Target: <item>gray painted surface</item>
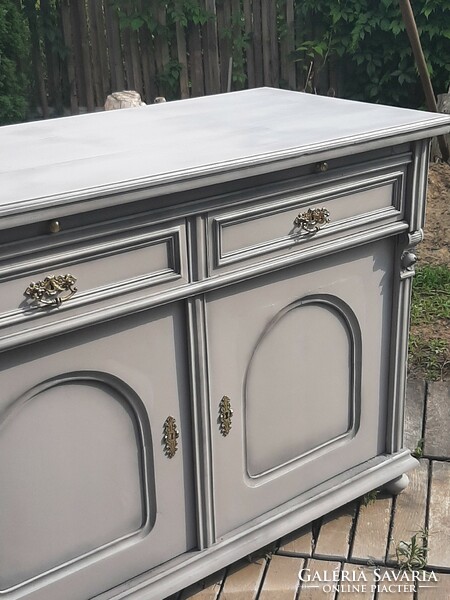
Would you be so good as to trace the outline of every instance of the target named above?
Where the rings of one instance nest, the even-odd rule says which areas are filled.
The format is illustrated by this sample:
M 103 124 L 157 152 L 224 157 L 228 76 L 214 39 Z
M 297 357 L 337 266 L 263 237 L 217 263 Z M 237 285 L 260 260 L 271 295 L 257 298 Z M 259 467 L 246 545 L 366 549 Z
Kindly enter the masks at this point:
M 450 126 L 448 117 L 274 90 L 262 89 L 130 110 L 0 128 L 0 228 L 6 232 L 0 243 L 0 591 L 5 600 L 158 600 L 386 482 L 404 482 L 403 473 L 416 465 L 401 443 L 410 285 L 414 272 L 401 258 L 422 239 L 427 137 Z M 23 292 L 32 279 L 74 271 L 80 292 L 59 308 L 25 310 Z M 329 207 L 334 222 L 301 244 L 288 228 L 296 215 L 309 207 Z M 179 428 L 178 449 L 173 459 L 163 454 L 163 423 L 170 414 Z M 218 429 L 218 404 L 224 394 L 230 397 L 234 412 L 231 432 L 224 438 Z M 49 236 L 47 219 L 63 217 L 63 233 Z M 316 173 L 315 162 L 329 159 L 332 172 Z
M 387 403 L 388 350 L 390 341 L 390 316 L 392 296 L 392 242 L 387 240 L 328 258 L 209 294 L 207 306 L 211 414 L 214 422 L 221 396 L 226 395 L 231 399 L 234 412 L 232 430 L 225 439 L 215 427 L 213 438 L 214 471 L 216 475 L 216 525 L 219 536 L 336 474 L 336 469 L 348 469 L 384 451 Z
M 18 202 L 85 191 L 89 189 L 153 178 L 169 174 L 179 178 L 203 171 L 227 170 L 232 166 L 249 165 L 289 156 L 299 156 L 333 146 L 349 147 L 366 141 L 381 140 L 400 134 L 414 133 L 418 138 L 433 127 L 437 132 L 448 129 L 450 118 L 445 115 L 349 101 L 275 89 L 265 88 L 143 107 L 138 110 L 129 109 L 5 127 L 0 130 L 0 177 L 1 203 L 5 208 Z

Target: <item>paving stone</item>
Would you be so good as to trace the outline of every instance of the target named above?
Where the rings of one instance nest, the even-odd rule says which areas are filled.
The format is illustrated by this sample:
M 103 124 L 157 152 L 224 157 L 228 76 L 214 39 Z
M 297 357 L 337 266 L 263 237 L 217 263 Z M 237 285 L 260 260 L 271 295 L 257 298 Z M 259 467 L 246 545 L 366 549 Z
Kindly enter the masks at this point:
M 352 559 L 384 561 L 388 542 L 389 529 L 391 514 L 392 498 L 386 498 L 380 497 L 367 506 L 361 505 L 357 519 L 352 551 Z
M 280 544 L 279 553 L 293 554 L 296 555 L 311 556 L 313 542 L 311 524 L 307 525 L 309 526 L 303 527 L 281 539 Z
M 424 455 L 432 457 L 443 458 L 450 457 L 450 386 L 448 382 L 432 382 L 428 384 L 427 405 L 427 412 L 425 430 Z
M 450 463 L 437 461 L 432 461 L 432 467 L 431 484 L 429 506 L 429 523 L 428 528 L 429 532 L 428 543 L 428 565 L 436 567 L 446 567 L 450 566 Z
M 257 596 L 266 565 L 266 559 L 262 558 L 257 561 L 251 563 L 242 561 L 229 569 L 220 595 L 220 600 L 254 600 Z
M 356 503 L 351 503 L 329 514 L 324 517 L 313 556 L 318 557 L 346 559 L 348 556 L 350 540 L 356 509 Z
M 303 567 L 305 561 L 301 558 L 273 555 L 270 561 L 259 598 L 259 600 L 295 600 L 299 584 L 299 572 Z
M 372 586 L 374 585 L 374 573 L 373 568 L 366 567 L 345 563 L 343 569 L 348 574 L 351 581 L 350 582 L 342 581 L 340 591 L 338 591 L 337 600 L 374 600 L 374 595 L 375 593 Z M 354 586 L 349 588 L 343 586 Z
M 334 582 L 324 583 L 323 579 L 331 579 L 333 571 L 340 569 L 340 563 L 338 562 L 324 561 L 315 559 L 311 559 L 307 561 L 305 568 L 309 569 L 309 573 L 312 578 L 315 572 L 320 574 L 321 581 L 302 582 L 299 595 L 298 600 L 334 600 L 336 594 L 335 589 L 336 584 Z
M 397 496 L 389 549 L 389 561 L 396 562 L 396 549 L 400 541 L 409 542 L 412 536 L 425 528 L 426 511 L 428 484 L 428 473 L 429 461 L 425 459 L 421 459 L 419 467 L 408 473 L 410 480 L 408 487 Z
M 450 596 L 450 574 L 446 574 L 436 573 L 437 582 L 431 581 L 424 583 L 419 582 L 418 589 L 417 600 L 449 600 Z
M 377 600 L 414 600 L 414 595 L 415 585 L 411 575 L 407 576 L 412 578 L 408 581 L 395 581 L 393 574 L 399 575 L 399 571 L 392 569 L 384 569 L 380 572 L 383 574 L 387 572 L 389 577 L 385 580 L 381 575 L 381 580 L 375 583 L 377 590 Z
M 404 446 L 413 452 L 416 448 L 422 438 L 423 432 L 423 422 L 425 399 L 425 382 L 417 380 L 408 380 L 407 385 L 405 403 L 405 417 L 404 440 Z

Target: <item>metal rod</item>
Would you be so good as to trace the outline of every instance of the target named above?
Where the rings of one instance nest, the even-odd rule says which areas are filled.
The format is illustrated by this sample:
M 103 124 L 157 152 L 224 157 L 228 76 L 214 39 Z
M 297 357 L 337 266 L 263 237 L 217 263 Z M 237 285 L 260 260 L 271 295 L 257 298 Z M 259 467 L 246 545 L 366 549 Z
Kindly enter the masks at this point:
M 400 7 L 404 24 L 408 35 L 421 81 L 425 97 L 428 110 L 434 112 L 438 112 L 436 101 L 428 69 L 421 45 L 420 39 L 411 5 L 409 0 L 399 0 Z M 438 142 L 442 158 L 446 163 L 449 159 L 449 151 L 447 143 L 444 136 L 438 136 Z

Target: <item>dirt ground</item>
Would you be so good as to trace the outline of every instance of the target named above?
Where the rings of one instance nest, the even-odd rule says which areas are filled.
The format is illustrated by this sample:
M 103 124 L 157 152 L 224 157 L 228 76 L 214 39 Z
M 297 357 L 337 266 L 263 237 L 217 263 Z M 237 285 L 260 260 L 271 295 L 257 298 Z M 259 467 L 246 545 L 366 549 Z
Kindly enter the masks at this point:
M 429 183 L 427 201 L 426 220 L 424 230 L 424 241 L 417 247 L 417 254 L 419 258 L 419 264 L 446 265 L 450 267 L 450 165 L 446 163 L 436 163 L 430 165 L 429 178 Z
M 445 163 L 436 163 L 430 165 L 429 176 L 429 184 L 427 197 L 426 220 L 424 230 L 424 240 L 415 250 L 419 260 L 418 267 L 429 264 L 434 265 L 444 265 L 450 268 L 450 165 Z M 436 379 L 450 380 L 450 321 L 445 319 L 438 319 L 434 322 L 411 325 L 411 334 L 423 344 L 422 350 L 416 350 L 414 356 L 410 354 L 410 376 L 421 378 L 429 377 L 429 369 L 423 365 L 434 361 L 438 372 Z M 440 349 L 432 344 L 437 342 L 441 344 Z M 420 357 L 421 352 L 425 353 Z

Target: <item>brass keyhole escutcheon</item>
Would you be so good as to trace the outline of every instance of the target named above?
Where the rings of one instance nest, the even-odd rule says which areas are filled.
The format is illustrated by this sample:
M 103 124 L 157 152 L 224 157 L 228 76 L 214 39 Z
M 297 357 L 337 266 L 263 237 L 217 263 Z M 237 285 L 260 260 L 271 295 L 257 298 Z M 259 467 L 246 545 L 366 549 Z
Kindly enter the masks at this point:
M 232 420 L 233 412 L 230 399 L 224 395 L 220 402 L 219 407 L 219 423 L 220 433 L 225 437 L 229 434 L 232 426 Z
M 163 426 L 163 432 L 164 452 L 168 458 L 173 458 L 178 449 L 178 445 L 179 431 L 175 420 L 172 416 L 168 416 Z

